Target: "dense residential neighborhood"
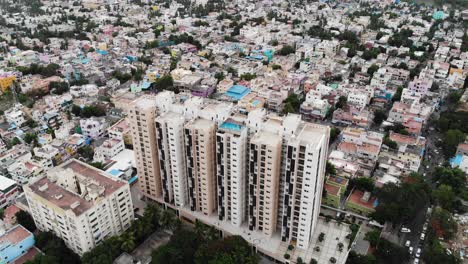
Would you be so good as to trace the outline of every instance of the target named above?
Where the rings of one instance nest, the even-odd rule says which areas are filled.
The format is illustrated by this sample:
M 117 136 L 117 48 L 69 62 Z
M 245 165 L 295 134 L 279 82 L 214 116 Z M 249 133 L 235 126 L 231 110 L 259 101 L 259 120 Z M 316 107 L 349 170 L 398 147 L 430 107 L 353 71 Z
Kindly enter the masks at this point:
M 466 263 L 468 248 L 468 0 L 277 0 L 0 0 L 0 263 L 141 264 L 205 264 L 263 263 L 325 264 Z

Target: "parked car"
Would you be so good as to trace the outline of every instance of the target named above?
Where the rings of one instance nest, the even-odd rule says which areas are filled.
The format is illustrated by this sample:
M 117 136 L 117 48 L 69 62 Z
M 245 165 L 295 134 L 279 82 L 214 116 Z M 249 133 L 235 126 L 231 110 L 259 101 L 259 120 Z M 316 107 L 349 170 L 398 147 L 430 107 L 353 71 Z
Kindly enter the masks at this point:
M 418 259 L 419 258 L 421 253 L 421 249 L 419 248 L 418 248 L 415 255 Z
M 419 264 L 419 258 L 415 258 L 414 262 L 412 263 L 416 264 Z
M 412 255 L 413 253 L 413 247 L 409 247 L 409 254 Z
M 406 247 L 409 247 L 410 245 L 410 240 L 407 240 L 405 244 Z
M 420 237 L 420 240 L 424 241 L 425 237 L 425 233 L 422 233 Z
M 427 231 L 427 226 L 428 226 L 426 222 L 423 226 L 423 233 Z
M 408 228 L 404 227 L 402 227 L 400 231 L 403 233 L 409 233 L 412 231 Z

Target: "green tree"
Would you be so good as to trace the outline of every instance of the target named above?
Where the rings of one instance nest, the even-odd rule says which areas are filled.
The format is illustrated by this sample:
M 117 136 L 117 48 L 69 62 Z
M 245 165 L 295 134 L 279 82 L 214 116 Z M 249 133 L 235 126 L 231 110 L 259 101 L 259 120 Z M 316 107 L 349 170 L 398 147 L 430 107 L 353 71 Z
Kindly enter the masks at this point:
M 384 144 L 385 145 L 392 149 L 397 149 L 398 147 L 398 146 L 397 142 L 396 142 L 392 140 L 387 136 L 388 137 L 385 137 L 383 142 Z
M 249 81 L 256 78 L 257 77 L 256 74 L 244 73 L 246 74 L 243 74 L 239 77 L 243 80 Z
M 35 246 L 39 248 L 45 255 L 39 254 L 35 257 L 31 264 L 60 264 L 62 263 L 77 264 L 81 263 L 79 256 L 76 254 L 66 246 L 64 241 L 51 232 L 40 232 L 37 234 L 35 234 L 35 238 L 36 242 Z
M 93 159 L 94 155 L 94 151 L 92 147 L 90 146 L 84 146 L 77 149 L 77 153 L 82 157 L 87 160 L 89 160 Z
M 449 129 L 445 134 L 444 140 L 443 151 L 447 158 L 448 157 L 452 157 L 456 151 L 458 144 L 464 142 L 465 138 L 466 138 L 465 134 L 461 131 L 457 129 Z
M 283 113 L 297 113 L 299 110 L 301 104 L 301 100 L 300 100 L 298 95 L 294 93 L 293 93 L 289 95 L 284 101 Z
M 173 88 L 173 78 L 169 75 L 165 75 L 160 78 L 154 83 L 153 87 L 158 90 L 169 90 Z
M 383 121 L 387 118 L 386 114 L 383 110 L 379 109 L 378 109 L 374 111 L 374 116 L 373 120 L 375 124 L 380 125 L 381 125 Z
M 460 195 L 465 189 L 465 185 L 467 178 L 465 173 L 461 169 L 457 168 L 437 167 L 433 173 L 432 181 L 440 185 L 446 185 L 451 187 L 455 195 Z
M 375 247 L 379 241 L 380 239 L 380 231 L 376 230 L 372 230 L 374 231 L 370 231 L 365 234 L 365 238 L 364 239 L 368 241 L 372 247 Z
M 410 256 L 406 248 L 402 247 L 391 242 L 387 240 L 381 238 L 378 242 L 378 244 L 376 248 L 375 255 L 377 259 L 377 263 L 388 264 L 400 263 L 404 263 L 408 261 Z
M 219 82 L 223 80 L 224 80 L 225 77 L 223 72 L 217 72 L 214 76 L 218 81 Z
M 206 244 L 200 246 L 197 251 L 195 255 L 195 264 L 213 263 L 220 264 L 224 263 L 233 264 L 240 263 L 251 264 L 255 264 L 259 262 L 259 257 L 253 253 L 248 243 L 241 236 L 233 235 L 220 240 L 211 241 Z
M 295 48 L 289 45 L 286 45 L 282 47 L 278 52 L 279 55 L 285 56 L 290 54 L 295 53 Z
M 373 64 L 368 68 L 367 73 L 371 76 L 373 76 L 374 73 L 378 71 L 379 67 L 378 65 L 374 64 Z
M 371 192 L 374 190 L 375 186 L 374 180 L 372 178 L 364 177 L 360 177 L 356 178 L 353 178 L 349 180 L 348 189 L 350 189 L 354 188 L 362 191 L 366 191 Z
M 456 234 L 457 230 L 457 222 L 453 219 L 452 214 L 448 211 L 440 207 L 436 207 L 433 211 L 430 222 L 431 229 L 434 233 L 436 237 L 441 237 L 445 239 L 451 239 Z
M 443 208 L 450 211 L 452 210 L 454 202 L 455 202 L 455 194 L 452 189 L 452 187 L 444 184 L 443 184 L 439 186 L 432 192 L 432 195 L 437 204 Z
M 400 86 L 397 89 L 397 90 L 393 96 L 392 98 L 392 102 L 396 102 L 401 100 L 401 99 L 403 88 L 404 87 Z
M 22 211 L 18 211 L 15 215 L 15 217 L 18 223 L 27 229 L 31 232 L 33 232 L 36 230 L 36 226 L 34 221 L 30 214 L 26 212 L 21 210 Z
M 121 249 L 124 251 L 129 253 L 135 249 L 136 245 L 134 234 L 131 232 L 126 232 L 119 237 L 119 238 L 121 241 Z
M 461 263 L 460 259 L 459 259 L 452 254 L 447 254 L 445 249 L 438 240 L 434 238 L 435 239 L 430 239 L 423 251 L 422 258 L 423 259 L 425 263 L 430 264 L 449 263 L 453 264 L 457 264 Z
M 337 172 L 335 166 L 331 163 L 328 161 L 326 163 L 326 174 L 331 175 L 336 175 Z
M 340 96 L 337 103 L 336 104 L 336 108 L 345 109 L 347 106 L 347 97 L 345 96 Z
M 391 222 L 394 226 L 414 218 L 419 210 L 425 206 L 429 202 L 430 188 L 428 184 L 421 177 L 414 175 L 410 175 L 407 181 L 400 184 L 390 183 L 386 183 L 383 187 L 376 190 L 375 193 L 379 201 L 376 211 L 369 216 L 380 223 L 387 221 Z
M 350 251 L 346 264 L 377 264 L 377 260 L 374 255 L 362 255 L 358 254 L 354 251 Z
M 76 116 L 76 117 L 81 116 L 81 110 L 82 110 L 80 106 L 74 105 L 72 105 L 71 113 Z
M 340 134 L 341 132 L 339 128 L 335 127 L 331 127 L 330 132 L 330 143 L 333 143 L 337 138 Z
M 28 144 L 30 144 L 34 142 L 37 142 L 37 134 L 33 133 L 26 133 L 24 136 L 24 141 Z

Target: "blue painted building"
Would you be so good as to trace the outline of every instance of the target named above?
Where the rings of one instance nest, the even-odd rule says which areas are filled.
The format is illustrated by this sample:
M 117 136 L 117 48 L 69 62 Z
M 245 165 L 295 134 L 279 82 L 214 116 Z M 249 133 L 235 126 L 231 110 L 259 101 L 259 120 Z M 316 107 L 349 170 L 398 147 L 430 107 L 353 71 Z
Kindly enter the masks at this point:
M 226 93 L 227 96 L 230 97 L 235 100 L 239 100 L 251 92 L 252 91 L 248 88 L 244 86 L 240 85 L 235 85 L 231 87 Z
M 11 263 L 16 259 L 21 256 L 25 254 L 28 250 L 34 246 L 35 242 L 33 234 L 22 226 L 21 225 L 17 225 L 12 228 L 4 233 L 0 238 L 0 264 L 4 264 Z

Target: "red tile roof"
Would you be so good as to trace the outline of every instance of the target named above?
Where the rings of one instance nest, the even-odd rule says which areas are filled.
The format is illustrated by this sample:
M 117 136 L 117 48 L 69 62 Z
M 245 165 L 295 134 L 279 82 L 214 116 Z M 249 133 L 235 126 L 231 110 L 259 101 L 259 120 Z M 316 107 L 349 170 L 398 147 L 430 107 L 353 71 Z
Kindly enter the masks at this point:
M 367 202 L 362 200 L 361 198 L 362 198 L 364 194 L 365 193 L 359 190 L 354 190 L 352 194 L 349 197 L 349 201 L 353 203 L 370 209 L 374 209 L 374 204 L 377 199 L 378 198 L 374 197 L 371 196 Z
M 40 251 L 35 247 L 31 247 L 27 252 L 12 262 L 12 264 L 23 264 L 34 259 L 37 254 L 40 254 Z
M 4 242 L 14 244 L 16 244 L 24 240 L 29 236 L 31 235 L 31 233 L 21 225 L 18 225 L 7 231 L 4 235 L 0 237 L 0 242 Z

